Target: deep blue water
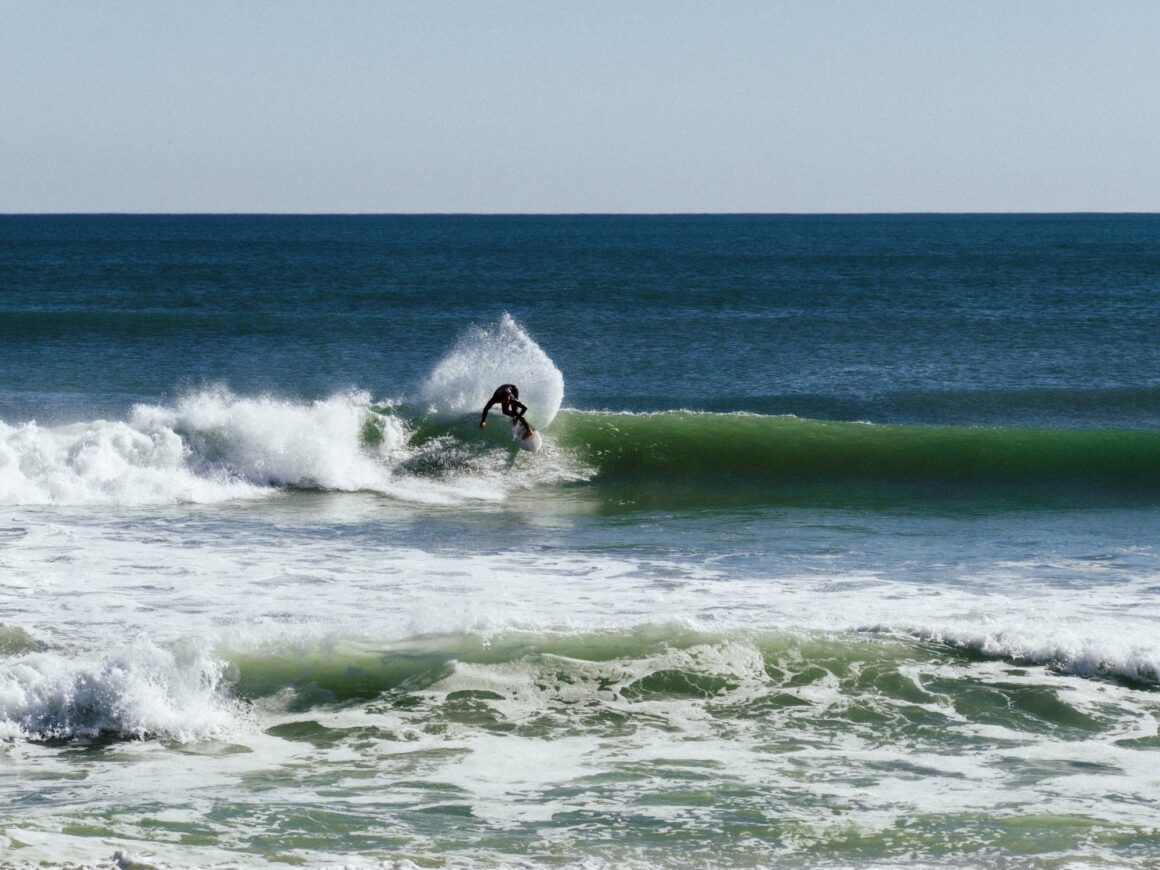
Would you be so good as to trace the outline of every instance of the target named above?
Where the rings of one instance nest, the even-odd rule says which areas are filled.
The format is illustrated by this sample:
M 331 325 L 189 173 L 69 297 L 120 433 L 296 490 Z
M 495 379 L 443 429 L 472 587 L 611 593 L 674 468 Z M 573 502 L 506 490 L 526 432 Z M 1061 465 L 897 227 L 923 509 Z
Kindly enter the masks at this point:
M 1160 415 L 1160 216 L 961 216 L 406 217 L 402 216 L 0 216 L 0 419 L 81 418 L 215 381 L 242 393 L 261 391 L 313 397 L 354 386 L 389 397 L 411 390 L 464 326 L 511 313 L 550 354 L 567 378 L 566 406 L 589 409 L 743 411 L 880 422 L 1156 426 Z

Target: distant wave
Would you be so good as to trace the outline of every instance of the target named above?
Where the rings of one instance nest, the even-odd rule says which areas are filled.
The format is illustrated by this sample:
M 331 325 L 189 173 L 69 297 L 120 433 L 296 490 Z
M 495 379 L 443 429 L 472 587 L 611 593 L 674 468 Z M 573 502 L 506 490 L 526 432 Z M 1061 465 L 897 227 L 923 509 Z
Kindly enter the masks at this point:
M 1160 386 L 1049 386 L 924 389 L 885 389 L 869 392 L 812 392 L 788 389 L 784 392 L 732 395 L 727 387 L 696 406 L 699 410 L 714 412 L 749 412 L 773 416 L 786 415 L 833 421 L 869 419 L 882 423 L 922 423 L 930 425 L 1049 426 L 1153 428 L 1160 425 Z M 635 411 L 663 411 L 669 409 L 663 399 L 643 397 Z

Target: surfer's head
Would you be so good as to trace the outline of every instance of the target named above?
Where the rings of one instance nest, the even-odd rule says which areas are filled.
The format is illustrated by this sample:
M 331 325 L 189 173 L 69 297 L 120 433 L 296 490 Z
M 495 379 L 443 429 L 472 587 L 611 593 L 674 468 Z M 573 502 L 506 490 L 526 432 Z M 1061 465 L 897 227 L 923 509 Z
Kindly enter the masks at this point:
M 513 398 L 519 398 L 519 393 L 518 388 L 514 385 L 509 386 L 509 392 Z

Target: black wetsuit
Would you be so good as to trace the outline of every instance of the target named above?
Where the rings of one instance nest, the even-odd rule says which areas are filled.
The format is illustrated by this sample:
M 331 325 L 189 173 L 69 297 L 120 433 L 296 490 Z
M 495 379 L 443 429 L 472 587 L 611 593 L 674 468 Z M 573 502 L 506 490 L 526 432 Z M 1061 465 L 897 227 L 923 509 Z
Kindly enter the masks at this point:
M 526 426 L 527 424 L 523 417 L 527 410 L 527 406 L 518 401 L 518 389 L 512 384 L 505 384 L 497 388 L 483 410 L 480 422 L 481 426 L 485 423 L 489 411 L 496 404 L 500 404 L 502 413 Z

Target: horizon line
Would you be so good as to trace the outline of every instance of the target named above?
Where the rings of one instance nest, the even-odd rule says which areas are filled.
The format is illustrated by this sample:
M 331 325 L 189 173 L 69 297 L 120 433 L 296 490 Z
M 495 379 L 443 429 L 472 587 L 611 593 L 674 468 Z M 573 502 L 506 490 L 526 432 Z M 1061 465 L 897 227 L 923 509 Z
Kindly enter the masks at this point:
M 1120 210 L 1074 210 L 1060 211 L 1038 210 L 953 210 L 821 211 L 520 211 L 304 211 L 95 211 L 1 211 L 0 217 L 302 217 L 857 217 L 916 216 L 1158 216 L 1160 211 Z

